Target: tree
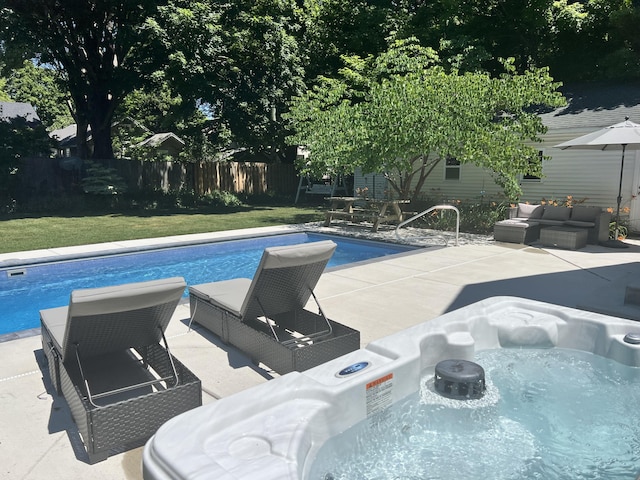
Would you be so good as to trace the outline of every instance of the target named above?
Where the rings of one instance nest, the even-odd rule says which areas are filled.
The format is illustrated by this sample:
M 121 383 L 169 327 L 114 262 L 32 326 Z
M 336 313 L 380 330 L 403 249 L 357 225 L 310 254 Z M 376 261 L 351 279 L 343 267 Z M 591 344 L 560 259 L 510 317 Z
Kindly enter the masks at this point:
M 316 174 L 353 172 L 359 166 L 366 172 L 384 173 L 399 198 L 416 198 L 425 180 L 436 164 L 447 158 L 454 158 L 463 163 L 472 163 L 493 171 L 496 179 L 511 199 L 520 193 L 516 175 L 526 173 L 541 175 L 531 167 L 537 163 L 538 150 L 526 144 L 535 141 L 545 129 L 532 107 L 562 105 L 564 100 L 546 69 L 529 70 L 517 75 L 512 64 L 505 63 L 506 72 L 496 79 L 485 73 L 469 73 L 447 72 L 439 65 L 435 52 L 410 41 L 396 42 L 385 54 L 366 60 L 356 57 L 349 58 L 340 79 L 322 79 L 316 87 L 295 99 L 290 112 L 298 130 L 290 141 L 306 146 L 310 150 L 309 165 L 301 165 L 302 169 Z
M 302 91 L 304 71 L 295 33 L 300 27 L 299 11 L 293 0 L 265 0 L 258 2 L 246 0 L 237 0 L 219 5 L 205 2 L 190 2 L 189 9 L 174 3 L 159 8 L 159 14 L 150 22 L 149 31 L 155 50 L 166 52 L 168 62 L 162 73 L 158 73 L 182 99 L 183 103 L 202 106 L 209 113 L 204 129 L 215 145 L 228 140 L 256 151 L 269 150 L 275 153 L 283 149 L 288 126 L 281 118 L 291 96 Z
M 7 102 L 12 101 L 11 97 L 9 95 L 6 91 L 6 79 L 0 77 L 0 101 L 3 102 Z
M 362 57 L 377 55 L 387 48 L 387 38 L 392 35 L 404 18 L 404 10 L 395 2 L 388 0 L 305 0 L 305 15 L 302 22 L 303 28 L 300 35 L 302 47 L 307 57 L 306 76 L 311 80 L 319 75 L 333 75 L 342 66 L 341 57 L 356 55 Z
M 20 117 L 9 120 L 0 120 L 0 211 L 12 211 L 12 204 L 16 197 L 19 184 L 23 159 L 27 156 L 48 154 L 51 146 L 51 142 L 43 125 L 39 122 L 28 122 L 25 118 Z
M 237 141 L 255 148 L 271 147 L 283 141 L 286 127 L 280 117 L 290 96 L 301 89 L 303 73 L 294 33 L 299 27 L 297 17 L 299 10 L 294 0 L 265 0 L 258 2 L 235 0 L 231 2 L 174 0 L 130 2 L 118 0 L 104 2 L 67 0 L 0 0 L 0 34 L 6 48 L 3 56 L 7 61 L 37 57 L 42 63 L 54 66 L 63 74 L 73 102 L 81 155 L 87 157 L 86 132 L 90 125 L 94 146 L 93 158 L 112 158 L 111 127 L 114 113 L 127 94 L 166 85 L 182 104 L 174 108 L 182 118 L 203 119 L 196 114 L 203 104 L 213 115 L 204 136 L 224 138 L 229 129 Z
M 62 128 L 74 122 L 69 109 L 68 95 L 64 90 L 59 77 L 53 69 L 35 66 L 33 62 L 26 60 L 22 67 L 13 71 L 6 81 L 6 91 L 14 101 L 29 103 L 35 108 L 38 115 L 44 126 L 49 129 Z
M 140 27 L 155 10 L 158 2 L 145 0 L 133 3 L 124 1 L 28 0 L 3 0 L 4 39 L 9 48 L 22 51 L 22 58 L 29 52 L 43 63 L 53 65 L 64 75 L 74 108 L 79 154 L 84 158 L 88 158 L 87 131 L 91 125 L 94 158 L 112 158 L 111 127 L 114 110 L 125 94 L 133 90 L 145 73 L 145 67 L 149 66 L 149 60 L 139 56 L 141 42 Z

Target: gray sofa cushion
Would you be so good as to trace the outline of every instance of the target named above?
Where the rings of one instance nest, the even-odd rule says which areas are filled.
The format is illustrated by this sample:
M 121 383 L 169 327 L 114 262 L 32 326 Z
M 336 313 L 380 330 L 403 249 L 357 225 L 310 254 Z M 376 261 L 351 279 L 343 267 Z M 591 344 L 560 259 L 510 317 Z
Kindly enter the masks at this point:
M 599 207 L 577 206 L 573 206 L 571 214 L 571 221 L 589 222 L 595 224 L 597 216 L 601 213 L 601 209 Z
M 564 221 L 564 225 L 578 227 L 586 228 L 590 228 L 595 227 L 595 222 L 589 222 L 573 220 L 569 220 L 565 222 Z
M 571 213 L 570 209 L 566 207 L 552 206 L 549 205 L 544 207 L 544 212 L 542 216 L 542 220 L 557 221 L 563 222 L 569 219 Z
M 542 217 L 544 209 L 542 205 L 527 204 L 523 203 L 518 203 L 518 211 L 517 218 L 526 219 L 538 219 Z
M 502 227 L 518 228 L 525 229 L 535 226 L 540 225 L 536 222 L 525 221 L 518 219 L 509 219 L 507 220 L 503 220 L 498 222 L 497 221 L 495 225 Z

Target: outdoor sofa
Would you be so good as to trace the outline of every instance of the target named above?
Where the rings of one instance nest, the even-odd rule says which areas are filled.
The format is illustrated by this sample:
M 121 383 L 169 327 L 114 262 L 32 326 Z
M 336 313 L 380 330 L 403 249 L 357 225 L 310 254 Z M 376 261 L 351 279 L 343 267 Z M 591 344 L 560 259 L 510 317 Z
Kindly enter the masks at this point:
M 337 245 L 331 240 L 301 244 L 266 248 L 253 279 L 241 278 L 190 286 L 189 290 L 192 321 L 203 326 L 218 336 L 223 342 L 231 344 L 248 355 L 255 364 L 263 363 L 279 374 L 305 370 L 360 348 L 360 332 L 327 318 L 321 308 L 313 291 Z M 308 310 L 305 306 L 312 296 L 315 301 L 318 313 Z
M 536 242 L 540 239 L 541 229 L 553 227 L 555 231 L 564 231 L 568 232 L 586 230 L 586 243 L 595 244 L 607 241 L 609 237 L 609 225 L 611 221 L 611 214 L 599 207 L 578 205 L 571 207 L 520 203 L 516 206 L 510 208 L 508 219 L 497 222 L 494 226 L 494 240 L 501 242 L 528 244 Z
M 40 310 L 43 349 L 48 363 L 50 377 L 56 394 L 64 396 L 85 446 L 90 464 L 104 460 L 112 453 L 140 446 L 153 435 L 160 426 L 174 416 L 201 405 L 202 401 L 200 380 L 171 354 L 166 343 L 164 332 L 187 285 L 182 277 L 164 279 L 99 288 L 74 290 L 70 296 L 69 306 Z

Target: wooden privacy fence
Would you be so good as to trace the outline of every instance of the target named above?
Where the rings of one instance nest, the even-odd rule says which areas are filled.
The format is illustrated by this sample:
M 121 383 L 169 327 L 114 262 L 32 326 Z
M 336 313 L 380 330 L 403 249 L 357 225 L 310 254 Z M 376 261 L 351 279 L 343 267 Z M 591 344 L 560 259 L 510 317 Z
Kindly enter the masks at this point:
M 226 191 L 236 194 L 257 194 L 272 193 L 284 195 L 295 194 L 299 183 L 294 164 L 272 164 L 252 162 L 205 162 L 189 163 L 167 162 L 146 162 L 122 159 L 111 159 L 99 162 L 105 166 L 115 169 L 119 176 L 123 178 L 130 191 L 148 190 L 175 191 L 182 189 L 193 190 L 196 194 L 201 195 L 216 191 Z M 32 192 L 36 191 L 40 193 L 57 192 L 75 187 L 79 184 L 81 177 L 86 176 L 86 169 L 82 168 L 79 160 L 72 162 L 63 158 L 32 158 L 25 160 L 23 181 L 26 188 Z
M 290 164 L 272 164 L 248 162 L 220 162 L 210 163 L 200 162 L 192 165 L 193 171 L 193 189 L 198 194 L 206 194 L 216 190 L 248 194 L 261 194 L 269 192 L 284 194 L 291 194 L 296 192 L 298 181 L 294 165 Z

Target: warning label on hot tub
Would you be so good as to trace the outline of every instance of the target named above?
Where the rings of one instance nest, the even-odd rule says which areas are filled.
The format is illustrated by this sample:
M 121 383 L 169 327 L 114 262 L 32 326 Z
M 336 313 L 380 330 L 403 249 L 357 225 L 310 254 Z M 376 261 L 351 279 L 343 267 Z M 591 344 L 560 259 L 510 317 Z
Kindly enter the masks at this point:
M 366 384 L 366 397 L 367 417 L 377 416 L 378 414 L 387 410 L 392 405 L 392 397 L 393 375 L 394 374 L 390 373 L 386 375 Z

